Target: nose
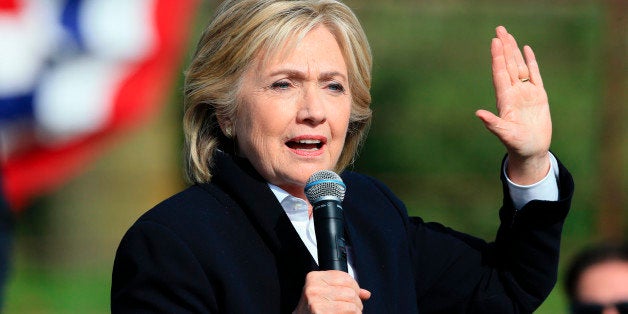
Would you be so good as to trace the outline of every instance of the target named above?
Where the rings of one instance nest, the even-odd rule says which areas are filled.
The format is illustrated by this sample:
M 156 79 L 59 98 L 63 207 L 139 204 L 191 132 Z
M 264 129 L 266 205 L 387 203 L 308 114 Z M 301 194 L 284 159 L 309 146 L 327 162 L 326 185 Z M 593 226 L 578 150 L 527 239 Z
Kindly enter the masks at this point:
M 322 92 L 317 86 L 309 86 L 303 89 L 299 102 L 299 107 L 297 115 L 297 119 L 299 123 L 304 123 L 312 125 L 317 125 L 323 123 L 326 119 L 326 110 L 323 97 Z

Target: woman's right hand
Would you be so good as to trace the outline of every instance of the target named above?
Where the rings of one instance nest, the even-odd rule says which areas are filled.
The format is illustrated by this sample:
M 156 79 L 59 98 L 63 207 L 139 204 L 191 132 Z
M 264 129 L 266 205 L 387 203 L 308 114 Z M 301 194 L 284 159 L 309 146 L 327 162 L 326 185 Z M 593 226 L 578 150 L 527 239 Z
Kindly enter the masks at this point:
M 301 298 L 298 305 L 293 314 L 314 313 L 361 313 L 363 308 L 362 301 L 370 298 L 371 294 L 369 291 L 360 288 L 358 284 L 348 273 L 335 270 L 327 271 L 314 271 L 307 274 L 306 279 Z

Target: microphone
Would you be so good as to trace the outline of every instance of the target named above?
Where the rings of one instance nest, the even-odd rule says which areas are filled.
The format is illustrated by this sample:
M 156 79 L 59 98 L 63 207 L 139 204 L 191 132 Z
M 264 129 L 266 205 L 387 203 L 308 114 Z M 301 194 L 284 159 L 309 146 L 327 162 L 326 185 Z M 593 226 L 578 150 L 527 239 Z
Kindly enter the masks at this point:
M 344 198 L 346 187 L 339 175 L 329 170 L 322 170 L 314 173 L 308 180 L 304 189 L 306 197 L 312 205 L 317 243 L 319 269 L 324 270 L 340 270 L 348 273 L 347 260 L 347 254 L 344 235 L 344 229 L 343 212 L 341 204 Z

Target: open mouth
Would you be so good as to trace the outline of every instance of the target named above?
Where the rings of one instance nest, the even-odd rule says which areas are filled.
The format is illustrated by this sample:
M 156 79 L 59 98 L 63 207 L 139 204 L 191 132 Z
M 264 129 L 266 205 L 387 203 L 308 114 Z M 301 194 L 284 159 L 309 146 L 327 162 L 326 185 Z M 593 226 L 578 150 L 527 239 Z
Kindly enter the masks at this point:
M 323 141 L 315 139 L 300 139 L 296 140 L 291 140 L 287 142 L 286 143 L 286 144 L 289 148 L 297 150 L 310 151 L 315 151 L 320 149 L 323 147 L 324 143 Z

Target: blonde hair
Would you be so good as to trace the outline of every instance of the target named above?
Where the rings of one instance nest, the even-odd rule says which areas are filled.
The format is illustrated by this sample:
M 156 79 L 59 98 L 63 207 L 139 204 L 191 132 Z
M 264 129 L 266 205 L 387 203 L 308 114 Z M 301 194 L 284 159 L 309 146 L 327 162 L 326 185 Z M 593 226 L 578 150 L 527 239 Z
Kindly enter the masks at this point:
M 334 170 L 339 172 L 352 163 L 366 135 L 372 115 L 370 107 L 371 98 L 370 93 L 372 58 L 368 41 L 356 16 L 344 3 L 333 0 L 292 1 L 288 0 L 227 0 L 218 8 L 212 21 L 203 32 L 185 77 L 184 98 L 185 105 L 184 122 L 187 179 L 193 182 L 208 182 L 211 178 L 212 156 L 217 149 L 235 154 L 233 138 L 229 132 L 223 132 L 218 122 L 228 120 L 234 122 L 238 104 L 237 96 L 243 75 L 255 60 L 260 51 L 266 51 L 266 57 L 275 53 L 287 42 L 300 39 L 317 26 L 325 26 L 334 34 L 347 64 L 352 101 L 349 127 L 342 153 Z

